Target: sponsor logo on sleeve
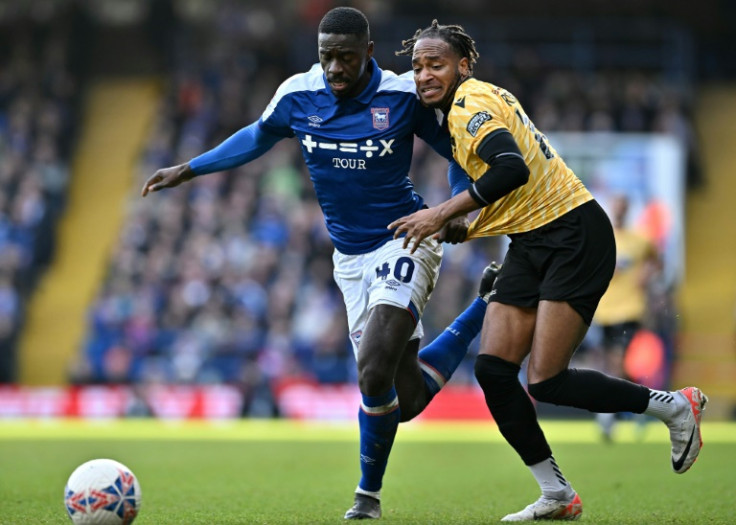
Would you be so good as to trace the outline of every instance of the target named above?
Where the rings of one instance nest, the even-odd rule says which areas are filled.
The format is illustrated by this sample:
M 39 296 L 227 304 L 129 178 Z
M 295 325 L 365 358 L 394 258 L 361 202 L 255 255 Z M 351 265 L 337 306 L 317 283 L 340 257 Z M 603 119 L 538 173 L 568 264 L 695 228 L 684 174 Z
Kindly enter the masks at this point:
M 466 128 L 470 135 L 474 137 L 476 136 L 479 129 L 486 121 L 490 121 L 492 117 L 489 113 L 485 111 L 481 111 L 474 114 L 470 119 L 468 123 Z
M 500 91 L 500 96 L 509 106 L 513 106 L 517 101 L 515 97 L 513 95 L 506 91 L 502 91 L 501 93 Z

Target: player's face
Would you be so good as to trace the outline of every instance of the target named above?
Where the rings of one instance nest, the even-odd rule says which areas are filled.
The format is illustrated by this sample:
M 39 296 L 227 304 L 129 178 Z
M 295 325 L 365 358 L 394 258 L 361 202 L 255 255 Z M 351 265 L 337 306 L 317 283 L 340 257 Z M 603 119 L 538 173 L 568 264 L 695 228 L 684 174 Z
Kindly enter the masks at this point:
M 335 96 L 342 98 L 354 97 L 360 94 L 370 81 L 370 73 L 367 69 L 367 65 L 373 53 L 373 41 L 368 42 L 365 36 L 320 33 L 318 37 L 318 48 L 320 64 L 325 74 L 331 90 Z
M 468 59 L 459 57 L 447 42 L 438 38 L 425 38 L 417 41 L 414 47 L 412 59 L 412 64 L 417 92 L 422 103 L 426 106 L 443 109 L 449 108 L 458 85 L 462 79 L 468 76 Z

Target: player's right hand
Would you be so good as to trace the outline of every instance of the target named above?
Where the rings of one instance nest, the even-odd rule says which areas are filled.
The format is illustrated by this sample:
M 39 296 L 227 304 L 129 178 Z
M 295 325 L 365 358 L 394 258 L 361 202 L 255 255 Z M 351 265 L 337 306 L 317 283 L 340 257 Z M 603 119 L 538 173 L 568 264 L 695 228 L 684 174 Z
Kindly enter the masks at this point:
M 456 218 L 452 219 L 445 224 L 442 228 L 435 236 L 438 241 L 452 244 L 456 244 L 464 242 L 467 236 L 467 233 L 470 223 L 466 216 Z
M 144 197 L 150 192 L 155 192 L 165 188 L 174 187 L 189 180 L 195 176 L 187 163 L 176 166 L 163 168 L 156 171 L 144 184 L 140 195 Z

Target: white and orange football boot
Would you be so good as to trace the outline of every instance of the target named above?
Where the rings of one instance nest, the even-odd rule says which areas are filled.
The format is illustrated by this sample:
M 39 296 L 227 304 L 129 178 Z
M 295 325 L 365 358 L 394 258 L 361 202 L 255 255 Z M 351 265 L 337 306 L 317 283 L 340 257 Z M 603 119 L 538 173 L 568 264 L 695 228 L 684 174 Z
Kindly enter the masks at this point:
M 539 520 L 578 520 L 582 514 L 582 501 L 576 492 L 570 500 L 557 500 L 542 496 L 535 502 L 529 505 L 524 509 L 516 513 L 505 516 L 501 521 L 506 522 L 534 521 Z
M 708 400 L 707 396 L 699 389 L 695 387 L 688 387 L 674 392 L 685 398 L 676 416 L 666 423 L 669 429 L 672 446 L 671 458 L 673 471 L 679 474 L 687 471 L 696 460 L 703 445 L 700 426 L 702 413 Z

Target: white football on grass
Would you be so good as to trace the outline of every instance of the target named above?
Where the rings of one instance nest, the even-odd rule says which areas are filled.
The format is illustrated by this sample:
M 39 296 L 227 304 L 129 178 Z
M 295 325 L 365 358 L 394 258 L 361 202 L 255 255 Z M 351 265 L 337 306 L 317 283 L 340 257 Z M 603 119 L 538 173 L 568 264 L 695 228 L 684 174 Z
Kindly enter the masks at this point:
M 111 459 L 93 459 L 82 464 L 74 470 L 68 479 L 64 493 L 64 501 L 67 512 L 73 523 L 79 525 L 128 525 L 133 522 L 139 511 L 141 504 L 141 490 L 138 480 L 131 470 L 123 464 Z

